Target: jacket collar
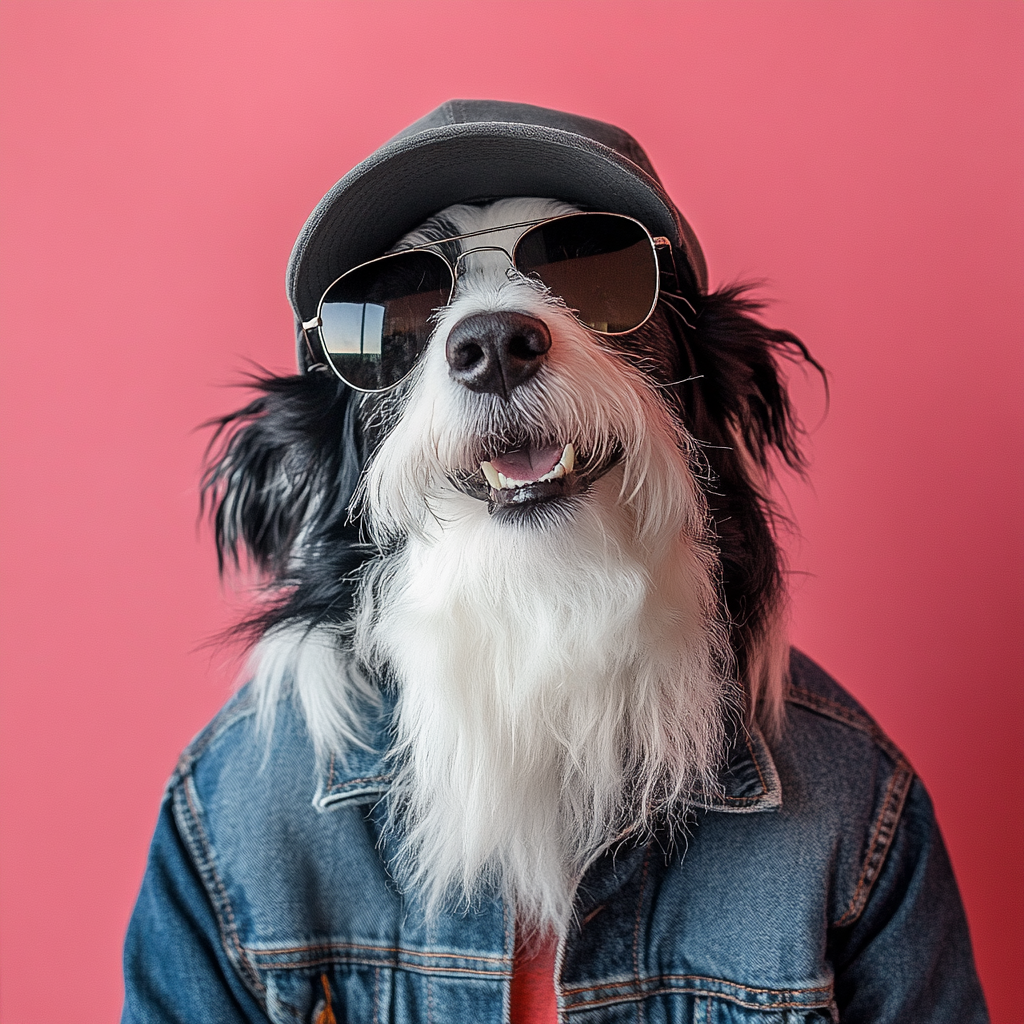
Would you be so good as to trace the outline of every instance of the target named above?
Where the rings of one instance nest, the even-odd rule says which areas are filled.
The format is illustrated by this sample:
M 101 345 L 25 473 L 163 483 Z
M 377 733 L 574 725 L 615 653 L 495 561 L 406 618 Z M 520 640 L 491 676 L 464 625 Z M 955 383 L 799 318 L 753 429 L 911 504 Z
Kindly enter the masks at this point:
M 761 731 L 755 724 L 748 727 L 734 723 L 729 732 L 727 755 L 719 774 L 719 790 L 714 795 L 694 802 L 713 812 L 746 813 L 777 810 L 782 804 L 781 784 L 773 758 Z M 386 753 L 390 744 L 394 697 L 385 694 L 379 713 L 367 722 L 367 744 L 365 748 L 353 748 L 344 757 L 332 754 L 321 776 L 312 803 L 318 810 L 327 811 L 341 804 L 374 802 L 386 794 L 393 780 L 394 768 Z
M 777 810 L 782 804 L 781 784 L 773 758 L 762 733 L 756 723 L 749 725 L 738 723 L 731 728 L 725 762 L 719 772 L 719 791 L 707 801 L 708 810 L 735 813 L 745 813 Z

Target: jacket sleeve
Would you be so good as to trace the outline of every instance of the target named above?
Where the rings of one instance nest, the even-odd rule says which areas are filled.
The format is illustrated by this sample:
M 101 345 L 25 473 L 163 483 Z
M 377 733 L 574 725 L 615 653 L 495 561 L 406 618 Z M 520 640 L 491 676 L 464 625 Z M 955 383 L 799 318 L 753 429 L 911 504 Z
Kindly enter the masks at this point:
M 164 798 L 141 889 L 129 926 L 124 951 L 125 1000 L 121 1024 L 194 1024 L 198 1021 L 222 1024 L 268 1024 L 268 1018 L 242 982 L 224 952 L 214 910 L 175 823 L 170 798 Z
M 919 780 L 914 780 L 889 854 L 864 911 L 854 923 L 833 933 L 830 942 L 835 973 L 835 992 L 842 1024 L 987 1024 L 989 1019 L 973 959 L 966 918 L 945 846 L 927 793 Z

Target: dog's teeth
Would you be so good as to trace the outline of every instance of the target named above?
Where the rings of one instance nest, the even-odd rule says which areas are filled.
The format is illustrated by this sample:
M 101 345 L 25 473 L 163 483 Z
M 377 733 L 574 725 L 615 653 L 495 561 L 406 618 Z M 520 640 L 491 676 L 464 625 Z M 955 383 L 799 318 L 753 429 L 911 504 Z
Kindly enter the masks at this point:
M 481 469 L 488 483 L 493 489 L 501 489 L 500 475 L 489 460 L 481 463 Z
M 559 461 L 552 470 L 540 477 L 538 482 L 546 482 L 560 478 L 566 475 L 566 470 L 563 464 Z
M 575 451 L 573 445 L 570 441 L 565 447 L 559 460 L 552 469 L 535 480 L 523 480 L 507 477 L 489 461 L 485 461 L 480 464 L 481 470 L 489 485 L 496 490 L 507 489 L 518 489 L 536 483 L 552 481 L 563 477 L 572 471 L 575 464 Z

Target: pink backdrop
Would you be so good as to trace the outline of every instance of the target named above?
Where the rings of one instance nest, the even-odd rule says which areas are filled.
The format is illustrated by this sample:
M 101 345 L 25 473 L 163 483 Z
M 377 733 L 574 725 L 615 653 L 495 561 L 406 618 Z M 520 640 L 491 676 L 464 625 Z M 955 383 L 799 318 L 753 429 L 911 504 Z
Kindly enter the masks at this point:
M 119 1011 L 119 946 L 141 875 L 162 786 L 180 749 L 222 702 L 232 685 L 232 655 L 198 647 L 233 615 L 218 584 L 209 532 L 196 529 L 196 477 L 205 437 L 192 428 L 243 399 L 225 388 L 253 360 L 282 371 L 292 366 L 291 319 L 282 288 L 286 256 L 308 212 L 340 174 L 416 117 L 450 96 L 502 97 L 564 108 L 622 124 L 639 138 L 706 246 L 713 282 L 762 275 L 778 300 L 769 319 L 797 331 L 832 372 L 833 409 L 812 435 L 813 483 L 785 485 L 802 538 L 792 540 L 794 638 L 863 700 L 912 759 L 932 792 L 958 873 L 995 1021 L 1019 1021 L 1022 950 L 1021 678 L 1022 622 L 1022 75 L 1024 8 L 1019 3 L 925 4 L 649 3 L 22 3 L 7 0 L 1 10 L 2 206 L 3 669 L 2 1024 L 111 1021 Z M 797 400 L 809 426 L 822 418 L 821 389 L 797 379 Z

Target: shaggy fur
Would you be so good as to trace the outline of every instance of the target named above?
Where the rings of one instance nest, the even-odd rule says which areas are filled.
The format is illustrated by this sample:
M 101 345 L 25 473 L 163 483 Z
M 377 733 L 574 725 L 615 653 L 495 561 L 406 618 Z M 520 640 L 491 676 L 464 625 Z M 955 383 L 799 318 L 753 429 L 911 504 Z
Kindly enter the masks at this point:
M 247 628 L 255 635 L 254 684 L 268 731 L 277 701 L 289 692 L 299 701 L 320 759 L 361 742 L 361 718 L 386 684 L 397 696 L 392 757 L 397 775 L 388 807 L 405 885 L 417 887 L 430 911 L 488 890 L 502 892 L 528 923 L 562 932 L 570 919 L 574 885 L 587 864 L 623 832 L 650 830 L 685 804 L 714 791 L 728 716 L 738 708 L 773 733 L 781 726 L 786 652 L 782 579 L 766 487 L 773 453 L 798 468 L 797 430 L 778 370 L 778 356 L 812 359 L 797 339 L 757 321 L 758 306 L 738 288 L 701 296 L 682 278 L 663 277 L 664 299 L 647 325 L 626 338 L 602 338 L 584 329 L 559 299 L 512 273 L 503 254 L 487 251 L 464 257 L 453 302 L 439 313 L 433 338 L 408 379 L 386 395 L 359 396 L 323 369 L 295 378 L 261 377 L 255 402 L 222 420 L 203 491 L 213 499 L 219 556 L 239 562 L 242 547 L 268 580 L 272 602 Z M 449 375 L 444 342 L 453 325 L 475 313 L 506 310 L 543 318 L 551 333 L 552 347 L 538 373 L 504 398 L 463 388 Z M 615 463 L 578 495 L 520 512 L 493 509 L 458 486 L 496 451 L 571 442 L 586 469 Z M 450 207 L 403 241 L 406 245 L 571 210 L 545 199 Z M 462 245 L 512 245 L 515 234 L 497 232 Z

